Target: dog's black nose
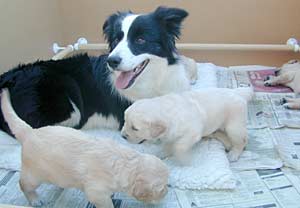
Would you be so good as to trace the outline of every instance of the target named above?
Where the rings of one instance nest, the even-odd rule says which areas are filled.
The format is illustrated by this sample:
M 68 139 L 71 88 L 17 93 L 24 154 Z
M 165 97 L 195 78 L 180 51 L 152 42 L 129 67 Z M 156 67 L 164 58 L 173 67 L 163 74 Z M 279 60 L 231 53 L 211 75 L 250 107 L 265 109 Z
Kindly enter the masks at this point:
M 118 56 L 110 56 L 112 57 L 108 57 L 107 62 L 109 66 L 113 69 L 117 68 L 121 62 L 123 60 Z

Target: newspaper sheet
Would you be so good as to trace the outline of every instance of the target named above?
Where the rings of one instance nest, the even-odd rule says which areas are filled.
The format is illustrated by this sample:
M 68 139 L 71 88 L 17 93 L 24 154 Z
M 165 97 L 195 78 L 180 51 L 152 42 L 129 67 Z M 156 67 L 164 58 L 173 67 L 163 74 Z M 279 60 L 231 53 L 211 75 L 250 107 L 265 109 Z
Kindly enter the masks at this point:
M 270 69 L 262 68 L 262 70 L 257 67 L 256 66 L 255 71 L 251 70 L 251 66 L 242 70 L 236 70 L 239 68 L 235 68 L 226 70 L 219 70 L 217 73 L 218 83 L 218 87 L 234 88 L 239 87 L 248 86 L 252 86 L 255 92 L 256 92 L 254 98 L 249 103 L 248 124 L 248 128 L 254 129 L 263 128 L 273 128 L 273 129 L 285 127 L 300 128 L 300 111 L 290 110 L 287 109 L 282 106 L 280 100 L 285 97 L 288 98 L 295 98 L 294 92 L 292 93 L 291 89 L 283 86 L 278 86 L 268 87 L 264 86 L 263 80 L 266 76 L 274 74 L 274 69 Z
M 285 174 L 279 169 L 273 170 L 244 171 L 236 173 L 238 175 L 239 181 L 237 188 L 233 191 L 215 191 L 211 190 L 195 191 L 188 191 L 176 190 L 179 201 L 182 207 L 187 208 L 198 207 L 221 208 L 237 208 L 235 207 L 244 208 L 270 208 L 274 207 L 293 208 L 299 208 L 300 197 L 299 192 L 293 185 Z
M 181 207 L 177 199 L 177 195 L 176 194 L 175 189 L 173 189 L 169 188 L 167 196 L 161 201 L 157 204 L 146 204 L 130 197 L 124 194 L 118 193 L 116 195 L 115 193 L 113 198 L 115 202 L 119 203 L 120 206 L 117 207 L 122 208 L 135 208 L 133 207 L 140 208 L 181 208 Z
M 292 93 L 255 93 L 254 98 L 248 104 L 248 128 L 253 129 L 264 128 L 268 127 L 274 129 L 285 127 L 300 128 L 300 111 L 290 110 L 285 108 L 281 105 L 280 101 L 283 97 L 290 98 L 295 98 L 295 95 Z
M 298 192 L 299 194 L 300 192 L 300 171 L 298 170 L 292 169 L 287 167 L 283 167 L 285 168 L 282 168 L 282 172 L 283 171 L 285 175 L 293 185 Z
M 283 164 L 281 159 L 278 154 L 274 145 L 274 140 L 273 135 L 269 129 L 258 129 L 256 130 L 248 130 L 248 143 L 245 150 L 242 154 L 240 158 L 237 162 L 230 163 L 231 169 L 236 170 L 243 170 L 264 169 L 274 169 L 282 167 Z
M 247 86 L 253 86 L 255 92 L 279 93 L 290 93 L 293 91 L 289 88 L 284 86 L 264 86 L 264 80 L 266 77 L 271 75 L 274 76 L 275 71 L 272 69 L 266 69 L 268 70 L 247 71 L 235 71 L 229 70 L 219 71 L 218 76 L 219 74 L 220 87 L 226 87 L 231 88 Z
M 285 166 L 290 167 L 296 169 L 300 171 L 300 130 L 298 129 L 284 129 L 280 130 L 275 130 L 272 132 L 274 136 L 276 144 L 276 147 L 280 156 L 282 159 Z

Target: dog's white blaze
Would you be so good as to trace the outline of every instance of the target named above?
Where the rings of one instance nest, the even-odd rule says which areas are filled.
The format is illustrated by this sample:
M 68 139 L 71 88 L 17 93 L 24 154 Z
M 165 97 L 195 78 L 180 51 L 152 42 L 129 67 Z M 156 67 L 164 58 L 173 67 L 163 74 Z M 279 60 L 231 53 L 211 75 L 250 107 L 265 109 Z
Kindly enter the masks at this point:
M 72 106 L 74 111 L 71 113 L 70 118 L 69 118 L 66 120 L 58 124 L 58 125 L 70 127 L 74 127 L 74 126 L 78 125 L 81 119 L 81 115 L 79 110 L 75 104 L 70 100 L 69 100 Z
M 127 41 L 128 32 L 133 22 L 139 15 L 130 15 L 126 17 L 125 17 L 122 23 L 122 31 L 124 32 L 124 36 L 123 40 Z
M 122 22 L 122 26 L 121 30 L 123 31 L 124 35 L 123 39 L 122 39 L 116 47 L 110 54 L 109 56 L 118 56 L 123 59 L 122 60 L 120 67 L 123 71 L 129 71 L 131 70 L 139 64 L 134 58 L 136 58 L 137 57 L 133 54 L 132 53 L 128 45 L 128 33 L 131 26 L 133 22 L 139 15 L 130 15 L 126 17 L 125 17 L 123 21 Z
M 105 117 L 97 113 L 94 113 L 88 120 L 85 124 L 82 129 L 93 129 L 101 127 L 101 128 L 118 129 L 119 127 L 119 122 L 112 116 Z

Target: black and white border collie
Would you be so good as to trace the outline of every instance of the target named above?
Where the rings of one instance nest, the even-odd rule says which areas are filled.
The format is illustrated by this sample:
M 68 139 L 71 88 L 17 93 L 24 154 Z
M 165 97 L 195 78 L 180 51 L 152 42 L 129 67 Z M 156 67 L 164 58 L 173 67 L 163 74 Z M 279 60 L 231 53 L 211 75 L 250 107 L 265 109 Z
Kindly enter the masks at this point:
M 190 82 L 185 72 L 184 65 L 177 60 L 179 56 L 176 51 L 175 42 L 180 35 L 181 23 L 189 13 L 181 9 L 158 7 L 154 12 L 136 15 L 131 12 L 119 12 L 110 16 L 103 25 L 103 33 L 109 45 L 110 54 L 97 57 L 91 57 L 87 55 L 79 55 L 60 60 L 38 61 L 32 64 L 22 65 L 3 74 L 0 78 L 0 88 L 8 87 L 11 93 L 12 105 L 20 117 L 34 127 L 40 127 L 48 125 L 62 125 L 77 128 L 94 128 L 99 127 L 118 128 L 122 127 L 124 120 L 123 114 L 126 109 L 134 100 L 153 97 L 172 92 L 178 92 L 190 89 Z M 0 128 L 9 133 L 11 132 L 0 113 Z

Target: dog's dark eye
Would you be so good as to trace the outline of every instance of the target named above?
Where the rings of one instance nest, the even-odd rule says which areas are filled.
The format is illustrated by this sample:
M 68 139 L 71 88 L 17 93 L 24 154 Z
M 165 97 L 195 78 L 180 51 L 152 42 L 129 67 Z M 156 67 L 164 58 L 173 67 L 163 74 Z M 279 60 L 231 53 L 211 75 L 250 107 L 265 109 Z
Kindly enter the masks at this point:
M 146 42 L 145 39 L 141 38 L 137 38 L 135 41 L 136 43 L 142 45 L 140 44 L 144 44 Z
M 123 32 L 118 32 L 120 33 L 117 33 L 116 37 L 114 39 L 114 41 L 113 39 L 111 46 L 112 44 L 112 48 L 115 48 L 123 38 L 124 34 Z
M 138 129 L 134 126 L 131 127 L 133 131 L 138 131 Z

